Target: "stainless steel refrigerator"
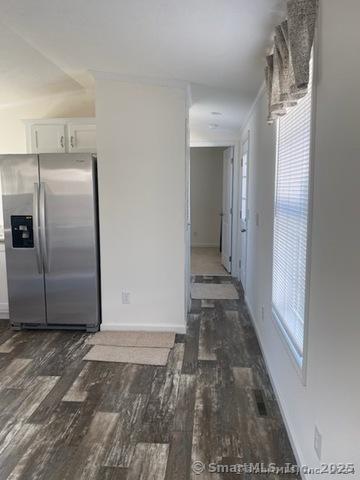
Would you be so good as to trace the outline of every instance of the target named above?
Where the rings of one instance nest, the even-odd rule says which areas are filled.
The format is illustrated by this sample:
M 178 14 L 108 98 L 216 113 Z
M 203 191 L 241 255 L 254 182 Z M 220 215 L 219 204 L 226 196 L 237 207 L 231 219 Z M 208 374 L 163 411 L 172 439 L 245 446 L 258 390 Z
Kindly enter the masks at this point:
M 30 154 L 26 155 L 0 155 L 6 258 L 9 299 L 10 323 L 15 328 L 61 328 L 84 329 L 88 331 L 97 331 L 100 321 L 100 302 L 96 167 L 96 158 L 90 154 Z

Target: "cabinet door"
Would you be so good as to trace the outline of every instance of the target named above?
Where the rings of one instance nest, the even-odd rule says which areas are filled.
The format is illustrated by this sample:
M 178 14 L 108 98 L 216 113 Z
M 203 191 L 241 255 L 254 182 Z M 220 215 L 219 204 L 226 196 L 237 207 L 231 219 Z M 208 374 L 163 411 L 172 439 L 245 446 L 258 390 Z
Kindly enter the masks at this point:
M 58 153 L 65 152 L 65 124 L 35 124 L 31 126 L 31 153 Z
M 68 124 L 68 151 L 72 153 L 96 153 L 96 126 L 93 124 Z

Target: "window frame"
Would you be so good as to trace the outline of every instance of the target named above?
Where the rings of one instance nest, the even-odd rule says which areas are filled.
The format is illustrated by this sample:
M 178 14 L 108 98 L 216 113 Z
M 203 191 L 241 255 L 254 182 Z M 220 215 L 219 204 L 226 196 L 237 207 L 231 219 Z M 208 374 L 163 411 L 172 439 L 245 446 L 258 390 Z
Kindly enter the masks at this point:
M 313 68 L 312 75 L 312 93 L 311 108 L 310 131 L 309 170 L 309 184 L 308 207 L 307 230 L 306 272 L 305 281 L 304 329 L 303 344 L 303 352 L 301 357 L 295 347 L 282 321 L 279 317 L 273 304 L 273 279 L 272 279 L 271 302 L 272 319 L 281 340 L 291 360 L 291 362 L 303 385 L 306 386 L 307 376 L 308 345 L 309 337 L 309 317 L 310 295 L 311 262 L 313 215 L 314 177 L 315 137 L 317 95 L 316 87 L 317 85 L 317 75 L 318 55 L 315 40 L 312 55 Z M 276 134 L 275 179 L 274 199 L 273 203 L 274 207 L 273 226 L 273 243 L 274 241 L 275 209 L 279 147 L 280 123 L 280 117 L 276 122 Z M 273 258 L 272 254 L 272 276 L 274 271 Z M 271 251 L 274 253 L 274 243 Z

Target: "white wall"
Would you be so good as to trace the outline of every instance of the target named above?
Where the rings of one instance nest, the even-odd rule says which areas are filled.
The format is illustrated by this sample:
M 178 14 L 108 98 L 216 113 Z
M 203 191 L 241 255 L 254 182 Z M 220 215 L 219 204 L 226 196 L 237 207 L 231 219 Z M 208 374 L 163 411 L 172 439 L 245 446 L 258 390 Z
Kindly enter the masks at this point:
M 103 329 L 117 329 L 174 330 L 180 332 L 185 330 L 185 165 L 186 149 L 185 143 L 186 95 L 183 89 L 122 82 L 117 80 L 98 79 L 96 83 L 96 105 L 99 181 L 101 253 Z M 122 290 L 130 291 L 130 304 L 122 304 Z
M 323 436 L 322 462 L 356 462 L 357 472 L 353 478 L 360 478 L 359 427 L 360 378 L 359 374 L 360 356 L 359 342 L 360 336 L 359 305 L 360 279 L 360 228 L 359 215 L 360 193 L 360 144 L 359 125 L 360 97 L 358 93 L 360 78 L 360 57 L 354 54 L 354 48 L 360 41 L 358 22 L 360 7 L 358 0 L 347 0 L 346 6 L 337 0 L 322 0 L 320 4 L 318 78 L 315 127 L 316 133 L 312 244 L 307 372 L 307 384 L 303 385 L 286 351 L 271 317 L 271 278 L 275 145 L 275 130 L 266 125 L 266 96 L 261 96 L 248 123 L 243 130 L 243 139 L 250 129 L 250 214 L 248 252 L 248 276 L 246 288 L 247 301 L 253 315 L 264 352 L 298 456 L 303 464 L 319 465 L 313 446 L 315 424 Z M 261 305 L 265 305 L 265 320 L 261 321 Z M 256 212 L 260 213 L 260 226 L 255 225 Z M 351 475 L 336 475 L 336 478 L 349 478 Z M 326 480 L 335 475 L 320 475 Z M 311 480 L 319 477 L 310 475 Z
M 191 190 L 191 218 L 192 246 L 206 246 L 215 247 L 220 246 L 220 232 L 222 204 L 223 161 L 223 154 L 224 148 L 219 148 L 195 147 L 191 149 L 191 166 L 190 170 Z

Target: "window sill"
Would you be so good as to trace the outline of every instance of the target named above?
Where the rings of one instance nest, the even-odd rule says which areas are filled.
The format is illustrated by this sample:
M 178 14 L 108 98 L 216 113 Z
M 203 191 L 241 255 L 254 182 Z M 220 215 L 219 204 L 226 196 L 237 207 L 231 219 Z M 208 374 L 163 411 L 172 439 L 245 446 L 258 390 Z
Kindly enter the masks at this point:
M 299 357 L 298 353 L 295 350 L 291 343 L 285 330 L 277 316 L 274 310 L 272 310 L 272 319 L 276 329 L 287 353 L 290 358 L 292 364 L 303 386 L 306 386 L 306 371 L 304 367 L 304 361 L 305 363 L 304 357 Z

